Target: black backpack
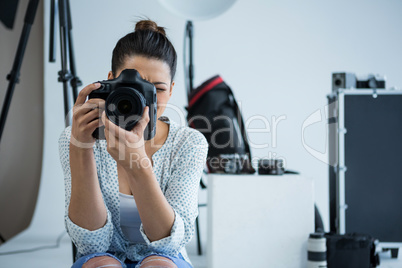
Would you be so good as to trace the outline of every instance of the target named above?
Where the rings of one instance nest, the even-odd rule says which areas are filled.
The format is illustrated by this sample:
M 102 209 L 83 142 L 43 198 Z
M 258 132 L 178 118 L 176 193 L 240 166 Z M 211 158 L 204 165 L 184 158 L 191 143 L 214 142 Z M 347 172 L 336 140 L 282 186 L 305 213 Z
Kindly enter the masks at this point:
M 237 155 L 242 162 L 241 167 L 238 173 L 254 173 L 255 171 L 251 164 L 251 154 L 243 119 L 239 108 L 232 91 L 219 75 L 209 79 L 189 94 L 189 104 L 186 108 L 188 112 L 187 119 L 189 126 L 198 130 L 205 136 L 209 144 L 209 148 L 207 161 L 207 165 L 210 173 L 222 171 L 223 170 L 213 163 L 224 156 Z

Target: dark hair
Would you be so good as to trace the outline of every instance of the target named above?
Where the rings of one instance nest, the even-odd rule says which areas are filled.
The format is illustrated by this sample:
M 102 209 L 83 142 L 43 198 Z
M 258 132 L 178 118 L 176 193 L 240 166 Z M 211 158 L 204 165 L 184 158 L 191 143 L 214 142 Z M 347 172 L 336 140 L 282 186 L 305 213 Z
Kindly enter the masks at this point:
M 122 67 L 127 57 L 136 56 L 142 56 L 159 60 L 161 60 L 169 65 L 171 78 L 172 82 L 175 75 L 177 62 L 177 57 L 176 52 L 172 44 L 168 39 L 166 35 L 164 27 L 159 27 L 154 21 L 148 20 L 142 20 L 136 23 L 134 32 L 132 32 L 121 38 L 117 43 L 113 51 L 112 60 L 112 72 L 115 77 L 117 69 Z

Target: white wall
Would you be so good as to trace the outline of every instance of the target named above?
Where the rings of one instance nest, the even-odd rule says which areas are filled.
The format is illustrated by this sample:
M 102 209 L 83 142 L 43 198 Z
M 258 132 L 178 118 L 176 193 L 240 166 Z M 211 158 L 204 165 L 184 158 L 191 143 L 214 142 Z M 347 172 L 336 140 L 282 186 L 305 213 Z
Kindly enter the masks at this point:
M 331 73 L 337 71 L 349 71 L 361 74 L 372 72 L 388 75 L 388 85 L 402 86 L 401 66 L 402 58 L 402 37 L 400 33 L 402 2 L 397 0 L 335 1 L 295 1 L 239 0 L 229 11 L 217 18 L 207 21 L 195 22 L 195 85 L 199 84 L 218 72 L 232 88 L 243 109 L 243 114 L 246 121 L 256 115 L 265 116 L 270 124 L 273 116 L 287 116 L 278 124 L 276 146 L 272 146 L 272 133 L 250 133 L 250 140 L 257 144 L 269 143 L 269 148 L 253 149 L 252 153 L 257 157 L 268 156 L 269 152 L 286 158 L 288 168 L 301 171 L 305 176 L 314 178 L 316 187 L 316 200 L 328 227 L 328 165 L 311 156 L 303 146 L 301 139 L 302 124 L 310 114 L 326 105 L 326 95 L 331 91 Z M 109 70 L 112 50 L 118 39 L 133 29 L 135 22 L 142 16 L 147 16 L 167 28 L 167 33 L 176 47 L 179 57 L 175 91 L 170 103 L 182 108 L 187 104 L 183 80 L 182 49 L 185 20 L 172 15 L 160 6 L 156 0 L 141 1 L 133 0 L 106 1 L 93 0 L 71 1 L 73 20 L 73 33 L 78 74 L 85 84 L 106 78 Z M 61 69 L 59 55 L 56 64 L 45 63 L 45 151 L 41 193 L 36 218 L 46 217 L 49 229 L 61 230 L 63 226 L 64 188 L 61 168 L 58 157 L 57 139 L 64 127 L 63 116 L 62 85 L 57 82 L 57 71 Z M 306 129 L 306 143 L 322 153 L 326 148 L 326 128 L 324 121 Z M 49 5 L 46 1 L 45 12 L 45 57 L 47 54 Z M 257 128 L 264 127 L 263 121 L 253 121 L 250 127 Z

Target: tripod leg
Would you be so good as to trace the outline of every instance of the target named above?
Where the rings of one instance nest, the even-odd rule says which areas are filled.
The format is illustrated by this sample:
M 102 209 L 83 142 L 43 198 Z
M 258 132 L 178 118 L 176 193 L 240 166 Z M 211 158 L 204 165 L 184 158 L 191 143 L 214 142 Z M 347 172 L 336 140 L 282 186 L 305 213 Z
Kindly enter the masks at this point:
M 68 81 L 72 78 L 70 73 L 68 70 L 67 60 L 68 56 L 68 34 L 67 11 L 67 4 L 65 0 L 58 0 L 59 16 L 59 20 L 60 42 L 61 64 L 62 70 L 58 72 L 59 76 L 58 81 L 63 83 L 64 113 L 65 111 L 65 125 L 68 126 L 71 124 L 71 119 L 69 115 L 70 105 L 70 98 Z
M 50 25 L 49 44 L 49 62 L 55 62 L 55 20 L 55 8 L 56 4 L 55 1 L 57 0 L 51 0 L 50 15 Z
M 66 0 L 67 16 L 68 29 L 67 33 L 68 37 L 69 59 L 70 66 L 72 77 L 71 81 L 72 91 L 74 100 L 74 104 L 78 96 L 78 91 L 77 87 L 81 86 L 82 84 L 81 80 L 79 78 L 76 74 L 75 58 L 74 53 L 73 43 L 72 32 L 72 24 L 70 6 L 69 0 Z
M 202 255 L 202 250 L 200 237 L 199 222 L 199 217 L 197 217 L 196 220 L 196 229 L 197 241 L 197 245 L 198 255 Z

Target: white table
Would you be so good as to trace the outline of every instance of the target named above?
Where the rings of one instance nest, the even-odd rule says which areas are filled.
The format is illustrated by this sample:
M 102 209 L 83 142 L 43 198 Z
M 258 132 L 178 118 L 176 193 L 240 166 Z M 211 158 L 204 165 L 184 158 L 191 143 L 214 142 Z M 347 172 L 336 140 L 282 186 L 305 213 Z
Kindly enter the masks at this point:
M 307 251 L 306 247 L 309 234 L 314 231 L 314 203 L 313 184 L 312 180 L 296 175 L 271 176 L 267 175 L 241 175 L 209 174 L 208 179 L 208 237 L 207 250 L 208 268 L 243 267 L 275 267 L 294 268 L 306 266 Z

